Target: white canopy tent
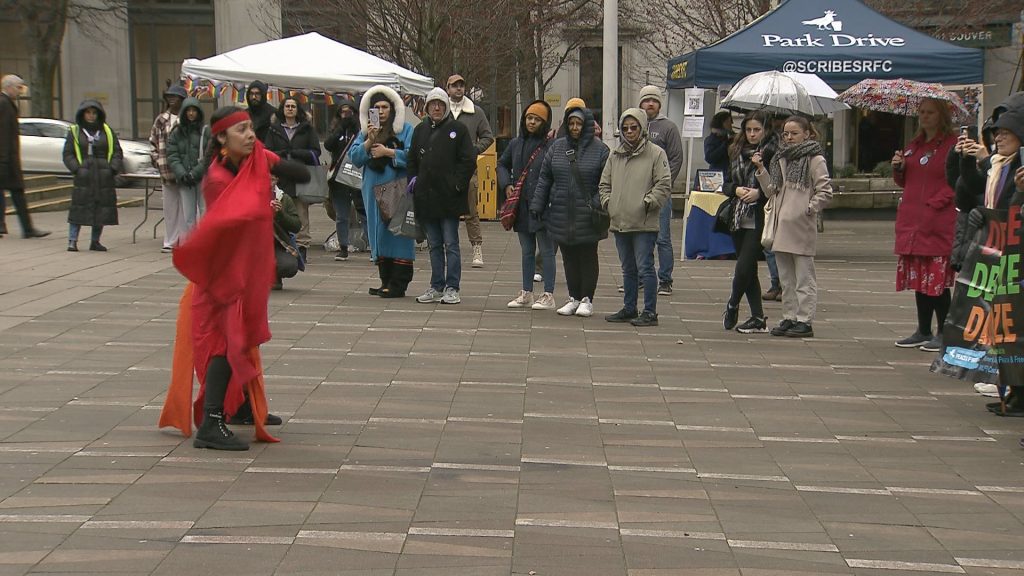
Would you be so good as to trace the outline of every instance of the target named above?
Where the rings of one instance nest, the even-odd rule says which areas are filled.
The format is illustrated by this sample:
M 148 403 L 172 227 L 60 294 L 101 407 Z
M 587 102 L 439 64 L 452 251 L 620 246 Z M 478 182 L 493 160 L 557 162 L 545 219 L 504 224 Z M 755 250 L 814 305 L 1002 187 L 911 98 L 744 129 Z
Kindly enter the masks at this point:
M 260 80 L 272 86 L 330 92 L 363 92 L 375 85 L 386 85 L 401 93 L 424 96 L 434 85 L 433 80 L 372 55 L 335 41 L 314 32 L 306 34 L 247 46 L 205 59 L 186 59 L 182 65 L 182 74 L 193 78 L 221 82 L 233 82 L 248 83 L 255 80 Z

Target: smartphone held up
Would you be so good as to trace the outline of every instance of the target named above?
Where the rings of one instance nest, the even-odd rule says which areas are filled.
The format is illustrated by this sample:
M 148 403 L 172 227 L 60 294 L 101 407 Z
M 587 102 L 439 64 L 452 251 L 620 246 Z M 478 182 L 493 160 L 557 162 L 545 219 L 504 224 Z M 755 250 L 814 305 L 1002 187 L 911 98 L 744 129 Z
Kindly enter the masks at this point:
M 381 125 L 380 122 L 380 115 L 379 110 L 372 108 L 369 111 L 369 123 L 374 127 L 379 129 Z

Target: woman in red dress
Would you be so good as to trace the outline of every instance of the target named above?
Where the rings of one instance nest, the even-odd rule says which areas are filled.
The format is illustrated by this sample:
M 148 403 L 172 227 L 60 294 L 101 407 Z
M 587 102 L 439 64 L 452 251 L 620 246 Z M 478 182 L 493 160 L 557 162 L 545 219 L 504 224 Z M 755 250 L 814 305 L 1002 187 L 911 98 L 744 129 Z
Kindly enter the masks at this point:
M 248 443 L 232 433 L 225 421 L 250 409 L 258 440 L 277 442 L 265 429 L 265 424 L 280 424 L 280 419 L 268 414 L 258 347 L 270 339 L 267 310 L 270 289 L 275 279 L 275 261 L 273 247 L 273 201 L 270 172 L 301 182 L 309 182 L 309 172 L 300 164 L 281 160 L 257 141 L 248 112 L 232 106 L 220 108 L 211 118 L 210 166 L 201 186 L 208 210 L 186 242 L 176 249 L 172 259 L 180 272 L 190 280 L 180 303 L 171 384 L 158 425 L 176 427 L 189 437 L 193 419 L 198 426 L 194 447 L 227 450 L 248 450 Z M 194 405 L 191 400 L 193 372 L 199 378 L 200 390 Z
M 918 110 L 919 132 L 903 151 L 897 151 L 892 160 L 895 182 L 905 190 L 897 212 L 895 252 L 898 256 L 896 287 L 898 291 L 915 290 L 918 326 L 914 334 L 895 342 L 896 346 L 934 352 L 940 351 L 942 328 L 951 303 L 950 289 L 956 277 L 950 263 L 956 216 L 954 192 L 945 179 L 945 159 L 957 140 L 952 128 L 951 113 L 948 103 L 925 98 Z M 933 332 L 931 323 L 933 315 L 937 321 L 937 330 Z

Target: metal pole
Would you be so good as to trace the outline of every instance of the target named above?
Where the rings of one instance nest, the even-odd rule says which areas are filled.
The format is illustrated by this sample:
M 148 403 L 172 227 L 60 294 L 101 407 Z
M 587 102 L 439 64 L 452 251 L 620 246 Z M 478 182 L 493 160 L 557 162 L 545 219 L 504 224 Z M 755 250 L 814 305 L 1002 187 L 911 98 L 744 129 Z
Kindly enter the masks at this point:
M 619 79 L 618 74 L 618 0 L 604 0 L 603 41 L 603 66 L 602 119 L 604 140 L 609 143 L 614 141 L 618 114 L 618 104 L 617 100 Z
M 682 238 L 680 243 L 681 247 L 680 257 L 680 261 L 686 261 L 685 243 L 689 204 L 692 188 L 691 184 L 692 180 L 692 162 L 694 142 L 694 138 L 690 137 L 688 141 L 687 170 L 683 199 L 684 199 L 682 226 Z

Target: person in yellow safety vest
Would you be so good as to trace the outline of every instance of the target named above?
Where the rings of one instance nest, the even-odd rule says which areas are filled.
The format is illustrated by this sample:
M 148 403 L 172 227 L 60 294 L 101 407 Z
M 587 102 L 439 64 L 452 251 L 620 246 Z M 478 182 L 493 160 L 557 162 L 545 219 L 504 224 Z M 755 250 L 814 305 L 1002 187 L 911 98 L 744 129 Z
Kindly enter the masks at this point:
M 69 228 L 68 252 L 78 252 L 77 241 L 82 225 L 92 226 L 90 248 L 93 251 L 108 251 L 100 242 L 103 226 L 118 224 L 117 203 L 115 177 L 124 171 L 122 150 L 116 135 L 106 123 L 105 111 L 99 101 L 87 99 L 81 103 L 76 114 L 76 123 L 70 127 L 63 151 L 63 162 L 73 176 L 74 187 L 68 216 Z

